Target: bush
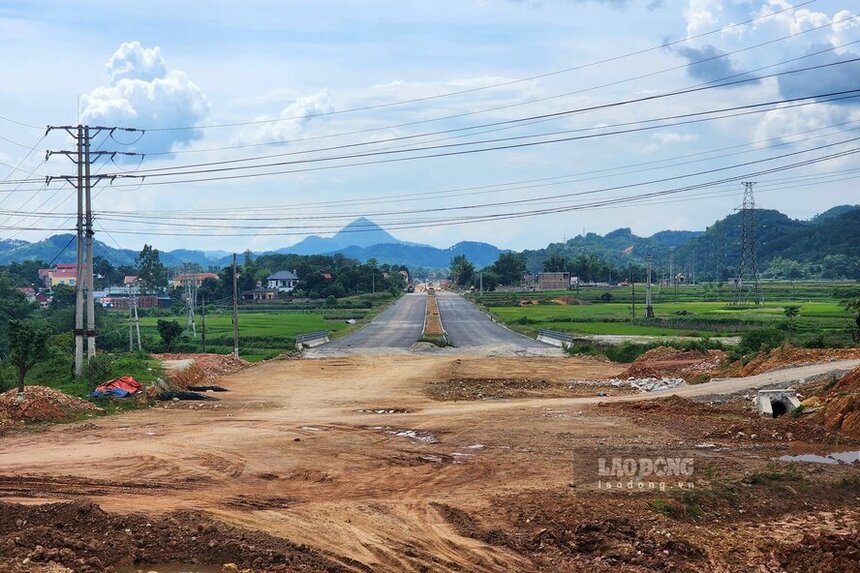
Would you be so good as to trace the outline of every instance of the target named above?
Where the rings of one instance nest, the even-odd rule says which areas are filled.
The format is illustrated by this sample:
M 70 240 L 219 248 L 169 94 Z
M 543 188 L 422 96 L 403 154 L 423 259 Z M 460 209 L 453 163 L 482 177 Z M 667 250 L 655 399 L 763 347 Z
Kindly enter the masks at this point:
M 613 295 L 609 292 L 605 292 L 600 295 L 599 299 L 602 301 L 608 302 L 613 300 L 614 299 Z
M 774 328 L 764 328 L 762 329 L 756 329 L 748 331 L 742 335 L 738 350 L 745 352 L 749 352 L 768 351 L 779 347 L 785 342 L 786 334 L 778 329 Z

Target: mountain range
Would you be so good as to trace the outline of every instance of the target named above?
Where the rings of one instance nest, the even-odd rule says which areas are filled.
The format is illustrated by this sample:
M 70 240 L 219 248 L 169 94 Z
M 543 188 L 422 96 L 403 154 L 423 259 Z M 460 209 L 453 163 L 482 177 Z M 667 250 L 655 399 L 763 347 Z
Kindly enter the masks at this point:
M 444 250 L 430 245 L 399 240 L 367 218 L 358 218 L 331 237 L 310 236 L 291 246 L 255 254 L 290 254 L 309 255 L 342 253 L 346 256 L 365 262 L 373 257 L 381 264 L 404 264 L 412 267 L 447 268 L 452 257 L 463 254 L 478 267 L 488 266 L 497 259 L 502 250 L 490 244 L 475 242 L 462 242 Z M 46 262 L 63 263 L 75 262 L 76 252 L 73 234 L 57 234 L 35 243 L 18 240 L 0 240 L 0 264 L 37 258 Z M 169 251 L 160 251 L 161 261 L 168 266 L 178 266 L 184 263 L 194 263 L 204 268 L 230 265 L 232 255 L 224 251 L 208 251 L 185 249 L 177 249 Z M 130 249 L 114 248 L 99 240 L 94 240 L 94 256 L 104 257 L 115 266 L 134 265 L 139 252 Z
M 563 243 L 553 243 L 542 249 L 524 251 L 528 269 L 534 272 L 540 271 L 543 260 L 555 253 L 570 257 L 594 255 L 615 266 L 641 264 L 649 253 L 654 257 L 655 264 L 665 266 L 671 257 L 678 269 L 697 269 L 700 274 L 710 272 L 728 276 L 738 267 L 742 234 L 742 214 L 734 213 L 716 222 L 703 231 L 661 231 L 647 237 L 636 236 L 630 228 L 620 228 L 604 235 L 589 233 L 577 236 Z M 372 257 L 382 264 L 403 264 L 413 268 L 422 267 L 436 269 L 448 268 L 453 257 L 462 254 L 479 269 L 492 264 L 504 251 L 490 244 L 478 242 L 460 242 L 446 249 L 399 240 L 367 218 L 359 218 L 331 237 L 310 236 L 293 245 L 265 253 L 312 255 L 338 253 L 365 262 Z M 808 220 L 793 219 L 776 210 L 755 210 L 757 254 L 761 270 L 776 257 L 802 261 L 816 261 L 828 255 L 860 256 L 860 205 L 839 205 Z M 0 240 L 0 264 L 31 259 L 64 263 L 73 262 L 75 257 L 74 235 L 59 234 L 35 243 L 18 240 Z M 169 267 L 193 262 L 205 268 L 227 266 L 231 255 L 223 251 L 177 250 L 159 252 L 162 260 Z M 138 251 L 116 248 L 95 240 L 94 254 L 105 258 L 116 266 L 134 264 Z

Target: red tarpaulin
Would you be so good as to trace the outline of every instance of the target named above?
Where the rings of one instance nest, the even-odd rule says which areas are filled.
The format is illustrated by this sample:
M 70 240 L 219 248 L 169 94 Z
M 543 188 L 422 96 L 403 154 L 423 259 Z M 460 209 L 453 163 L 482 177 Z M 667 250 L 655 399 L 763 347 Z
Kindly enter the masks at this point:
M 134 394 L 142 388 L 142 385 L 132 377 L 128 376 L 123 376 L 104 383 L 97 387 L 92 396 L 104 396 L 109 394 L 114 396 L 123 397 Z

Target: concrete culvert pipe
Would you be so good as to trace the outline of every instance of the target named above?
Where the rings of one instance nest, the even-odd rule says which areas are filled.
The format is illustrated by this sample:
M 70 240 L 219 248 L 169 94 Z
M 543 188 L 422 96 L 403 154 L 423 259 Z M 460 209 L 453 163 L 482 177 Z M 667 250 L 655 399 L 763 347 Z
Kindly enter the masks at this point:
M 774 418 L 782 416 L 788 413 L 788 407 L 784 401 L 778 400 L 771 400 L 771 406 Z

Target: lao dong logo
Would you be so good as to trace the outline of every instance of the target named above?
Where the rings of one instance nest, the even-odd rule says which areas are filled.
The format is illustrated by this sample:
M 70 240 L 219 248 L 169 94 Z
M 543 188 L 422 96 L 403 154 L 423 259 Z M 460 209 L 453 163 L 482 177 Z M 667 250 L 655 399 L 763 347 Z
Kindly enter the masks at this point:
M 598 489 L 613 490 L 651 490 L 658 489 L 663 491 L 670 487 L 685 488 L 691 489 L 694 485 L 690 479 L 694 471 L 694 460 L 690 458 L 659 457 L 655 458 L 627 458 L 615 457 L 607 459 L 600 457 L 598 461 Z

